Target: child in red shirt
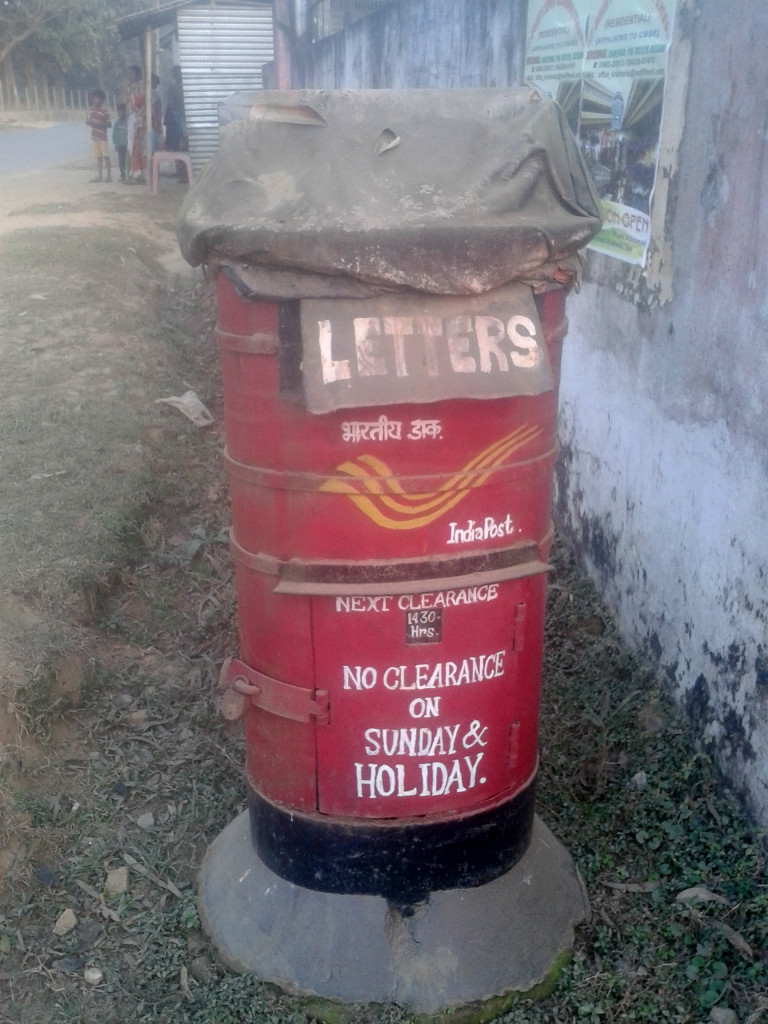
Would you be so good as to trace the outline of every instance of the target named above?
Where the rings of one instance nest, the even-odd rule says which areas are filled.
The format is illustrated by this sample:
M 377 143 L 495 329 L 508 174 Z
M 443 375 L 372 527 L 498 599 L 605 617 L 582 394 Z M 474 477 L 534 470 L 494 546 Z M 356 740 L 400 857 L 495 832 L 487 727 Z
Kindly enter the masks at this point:
M 107 131 L 111 124 L 105 101 L 105 94 L 102 90 L 98 89 L 92 93 L 92 108 L 85 123 L 90 126 L 93 151 L 97 166 L 97 176 L 91 182 L 112 181 L 111 170 L 111 164 L 108 152 Z M 106 172 L 106 177 L 102 176 L 104 168 Z

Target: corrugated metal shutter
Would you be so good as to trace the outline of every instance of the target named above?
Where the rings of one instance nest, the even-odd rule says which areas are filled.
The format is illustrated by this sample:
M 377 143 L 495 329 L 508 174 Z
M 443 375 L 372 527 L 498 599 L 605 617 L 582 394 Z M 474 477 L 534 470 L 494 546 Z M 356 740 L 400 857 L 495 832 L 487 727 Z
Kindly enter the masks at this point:
M 187 133 L 193 168 L 197 171 L 211 158 L 218 145 L 218 103 L 238 91 L 262 88 L 261 66 L 273 59 L 273 36 L 271 3 L 231 5 L 195 6 L 179 10 L 177 16 L 180 61 L 183 79 Z

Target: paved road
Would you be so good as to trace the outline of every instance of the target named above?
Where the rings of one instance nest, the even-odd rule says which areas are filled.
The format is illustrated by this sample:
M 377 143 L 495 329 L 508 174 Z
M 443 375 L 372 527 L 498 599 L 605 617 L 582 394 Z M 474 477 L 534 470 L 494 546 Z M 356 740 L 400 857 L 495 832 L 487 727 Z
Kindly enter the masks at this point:
M 83 122 L 67 122 L 44 128 L 5 132 L 0 133 L 0 178 L 20 174 L 62 166 L 81 160 L 90 161 L 91 157 L 90 131 Z

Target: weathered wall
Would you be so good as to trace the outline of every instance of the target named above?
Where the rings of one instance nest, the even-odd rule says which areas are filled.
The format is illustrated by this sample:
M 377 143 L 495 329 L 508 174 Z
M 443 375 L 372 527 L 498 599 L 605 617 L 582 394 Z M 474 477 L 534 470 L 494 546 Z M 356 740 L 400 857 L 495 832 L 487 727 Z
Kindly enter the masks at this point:
M 768 153 L 768 68 L 763 47 L 768 34 L 768 5 L 751 3 L 737 10 L 726 0 L 679 0 L 664 110 L 661 168 L 652 209 L 655 246 L 647 273 L 591 252 L 582 293 L 569 299 L 570 332 L 565 347 L 561 409 L 561 457 L 556 479 L 556 509 L 561 527 L 570 534 L 616 615 L 623 633 L 664 677 L 696 729 L 715 745 L 724 770 L 745 795 L 758 819 L 768 825 L 768 564 L 765 521 L 768 504 L 768 360 L 764 357 L 768 335 Z M 384 10 L 319 45 L 298 62 L 296 85 L 325 88 L 520 85 L 525 47 L 526 3 L 500 0 L 414 0 Z
M 715 744 L 723 768 L 747 797 L 758 819 L 768 824 L 768 550 L 765 521 L 768 504 L 768 361 L 765 356 L 768 337 L 768 151 L 768 71 L 763 44 L 768 36 L 768 6 L 750 3 L 737 12 L 724 0 L 679 5 L 662 130 L 668 143 L 662 174 L 667 207 L 656 260 L 644 278 L 591 253 L 589 279 L 580 295 L 569 300 L 571 327 L 564 360 L 561 427 L 562 458 L 558 475 L 558 509 L 618 617 L 622 631 L 665 675 L 696 728 Z
M 524 63 L 524 46 L 527 6 L 515 0 L 418 0 L 380 9 L 365 20 L 352 24 L 345 32 L 324 40 L 298 55 L 293 64 L 293 87 L 350 88 L 421 88 L 494 87 L 521 83 Z

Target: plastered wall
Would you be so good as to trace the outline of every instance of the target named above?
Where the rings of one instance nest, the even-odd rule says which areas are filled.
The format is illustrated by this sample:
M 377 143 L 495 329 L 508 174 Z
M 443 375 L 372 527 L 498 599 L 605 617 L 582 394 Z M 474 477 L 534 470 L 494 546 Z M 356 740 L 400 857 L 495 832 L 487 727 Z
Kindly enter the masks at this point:
M 768 60 L 768 5 L 755 2 L 735 6 L 724 0 L 679 0 L 666 87 L 660 168 L 652 207 L 653 243 L 646 271 L 590 252 L 584 286 L 568 303 L 570 324 L 563 364 L 560 432 L 561 456 L 556 475 L 555 506 L 559 526 L 576 546 L 628 639 L 665 681 L 694 728 L 716 751 L 720 764 L 763 825 L 768 823 L 768 197 Z M 296 57 L 293 85 L 327 88 L 504 86 L 522 84 L 527 4 L 513 0 L 412 0 L 384 9 Z
M 293 65 L 293 86 L 315 88 L 443 88 L 504 86 L 522 81 L 527 4 L 511 0 L 415 0 L 380 9 L 363 21 L 353 23 L 346 31 L 296 53 Z

